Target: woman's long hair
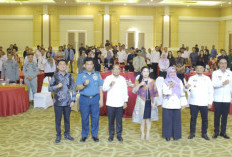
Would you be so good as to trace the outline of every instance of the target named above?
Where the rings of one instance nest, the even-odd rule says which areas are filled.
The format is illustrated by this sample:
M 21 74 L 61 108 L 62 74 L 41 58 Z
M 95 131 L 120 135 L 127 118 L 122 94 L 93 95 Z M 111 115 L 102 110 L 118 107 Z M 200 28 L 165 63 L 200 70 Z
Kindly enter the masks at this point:
M 141 83 L 143 79 L 143 77 L 142 73 L 144 69 L 148 69 L 150 74 L 150 70 L 148 66 L 143 66 L 145 67 L 142 67 L 140 76 L 138 81 L 140 82 L 138 83 Z

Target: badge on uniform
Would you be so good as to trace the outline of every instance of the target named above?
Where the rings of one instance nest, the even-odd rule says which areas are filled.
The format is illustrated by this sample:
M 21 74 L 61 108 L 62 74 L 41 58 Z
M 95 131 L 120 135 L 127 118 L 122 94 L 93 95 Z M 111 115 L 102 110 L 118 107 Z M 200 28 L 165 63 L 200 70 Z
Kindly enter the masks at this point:
M 92 76 L 94 80 L 98 80 L 98 78 L 97 74 L 93 74 L 93 76 Z
M 218 76 L 219 80 L 222 80 L 222 76 Z
M 85 79 L 88 77 L 85 75 L 82 77 Z

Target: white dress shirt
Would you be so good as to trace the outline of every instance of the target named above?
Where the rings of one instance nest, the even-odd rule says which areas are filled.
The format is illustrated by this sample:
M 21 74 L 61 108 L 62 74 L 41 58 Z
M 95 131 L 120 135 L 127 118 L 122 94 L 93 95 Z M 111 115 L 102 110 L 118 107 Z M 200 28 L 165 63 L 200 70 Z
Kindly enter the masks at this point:
M 119 64 L 120 63 L 124 63 L 127 58 L 127 54 L 123 51 L 119 51 L 118 53 L 117 51 L 118 59 Z
M 232 72 L 228 70 L 227 70 L 224 72 L 223 72 L 219 69 L 215 71 L 214 71 L 212 75 L 212 79 L 214 90 L 214 101 L 217 102 L 231 102 L 231 90 Z M 230 82 L 229 84 L 225 85 L 223 85 L 223 83 L 225 80 L 229 80 Z
M 51 66 L 47 59 L 45 59 L 43 60 L 44 68 L 44 72 L 46 73 L 50 73 L 55 72 L 56 68 L 56 65 L 54 59 L 53 60 L 53 67 L 51 67 Z
M 167 71 L 167 68 L 168 70 L 170 63 L 168 59 L 168 64 L 164 65 L 166 64 L 163 64 L 160 60 L 159 62 L 158 66 L 159 64 L 160 71 L 162 71 L 162 72 Z M 163 70 L 163 69 L 164 69 L 165 70 Z
M 160 53 L 155 51 L 154 50 L 151 54 L 151 63 L 158 63 L 160 58 Z
M 212 84 L 212 82 L 209 77 L 204 75 L 200 76 L 198 75 L 194 75 L 189 78 L 188 84 L 190 84 L 191 85 L 189 89 L 189 100 L 188 98 L 189 104 L 199 106 L 207 106 L 213 102 L 213 94 L 214 90 Z
M 189 59 L 190 55 L 191 52 L 187 51 L 184 51 L 184 53 L 182 55 L 183 58 L 188 59 Z
M 125 104 L 124 103 L 128 101 L 128 91 L 126 81 L 124 77 L 119 75 L 117 78 L 112 74 L 112 75 L 106 77 L 103 84 L 103 91 L 107 91 L 107 97 L 106 104 L 107 106 L 116 107 L 121 107 Z M 115 81 L 115 83 L 114 85 L 110 87 L 110 85 L 112 81 Z
M 40 58 L 42 54 L 41 53 L 38 49 L 36 49 L 35 54 L 36 54 L 36 58 L 39 59 Z
M 169 85 L 168 87 L 164 81 L 163 86 L 163 94 L 166 95 L 172 95 L 169 99 L 165 96 L 164 97 L 162 107 L 168 109 L 179 109 L 183 106 L 185 106 L 188 104 L 186 103 L 182 103 L 185 102 L 180 99 L 184 98 L 186 101 L 185 94 L 183 84 L 184 83 L 180 82 L 181 90 L 181 98 L 178 98 L 178 96 L 174 94 L 173 96 L 172 94 L 172 88 L 169 88 Z

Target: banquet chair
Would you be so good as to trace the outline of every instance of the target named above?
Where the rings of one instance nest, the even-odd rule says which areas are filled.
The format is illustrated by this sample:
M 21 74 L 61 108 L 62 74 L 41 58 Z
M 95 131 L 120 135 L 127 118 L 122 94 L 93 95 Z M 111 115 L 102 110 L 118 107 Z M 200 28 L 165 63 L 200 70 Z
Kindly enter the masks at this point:
M 34 108 L 41 108 L 46 109 L 51 106 L 53 106 L 53 101 L 52 97 L 51 92 L 48 91 L 48 88 L 49 82 L 51 78 L 52 77 L 45 77 L 43 81 L 43 85 L 42 88 L 41 93 L 36 93 L 34 96 Z

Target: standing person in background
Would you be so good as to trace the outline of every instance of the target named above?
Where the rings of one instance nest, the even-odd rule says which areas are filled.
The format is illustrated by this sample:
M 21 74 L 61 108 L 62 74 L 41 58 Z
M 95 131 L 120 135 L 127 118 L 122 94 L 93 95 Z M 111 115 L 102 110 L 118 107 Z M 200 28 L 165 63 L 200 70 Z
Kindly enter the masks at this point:
M 113 59 L 111 55 L 111 52 L 108 51 L 107 56 L 104 60 L 104 64 L 105 66 L 108 70 L 112 70 L 114 63 Z
M 198 52 L 197 54 L 196 50 L 194 46 L 192 49 L 193 52 L 190 54 L 190 58 L 192 66 L 195 67 L 197 62 L 198 56 Z
M 185 71 L 185 66 L 186 62 L 185 64 L 185 59 L 181 57 L 181 53 L 179 50 L 177 53 L 177 58 L 176 58 L 174 67 L 176 68 L 177 76 L 178 78 L 182 80 L 183 83 Z
M 71 47 L 72 51 L 73 50 L 75 56 L 76 51 L 74 47 L 73 46 L 72 44 Z
M 232 49 L 230 49 L 228 57 L 228 69 L 229 67 L 232 72 Z
M 162 115 L 162 136 L 167 140 L 165 141 L 170 141 L 171 136 L 172 137 L 176 140 L 180 139 L 182 137 L 181 132 L 181 109 L 184 109 L 187 104 L 187 100 L 185 100 L 185 104 L 181 99 L 186 99 L 183 84 L 182 82 L 177 76 L 175 67 L 169 67 L 167 71 L 167 76 L 164 81 L 163 86 L 163 91 L 164 97 L 162 106 L 163 110 Z
M 100 72 L 101 70 L 101 64 L 103 63 L 101 57 L 101 53 L 96 53 L 94 57 L 93 63 L 94 61 L 94 67 L 95 71 L 96 71 Z
M 7 55 L 7 60 L 4 61 L 2 65 L 2 69 L 1 78 L 7 80 L 9 80 L 9 83 L 16 83 L 19 79 L 19 69 L 18 64 L 14 59 L 13 61 L 13 56 L 12 52 L 9 52 Z
M 151 54 L 151 67 L 153 70 L 153 72 L 155 76 L 155 78 L 157 78 L 158 66 L 159 61 L 160 57 L 159 48 L 160 47 L 156 46 L 155 49 Z
M 199 53 L 199 49 L 197 44 L 196 43 L 195 48 L 196 52 Z
M 56 57 L 54 56 L 56 55 L 51 46 L 49 46 L 48 51 L 49 52 L 50 52 L 52 58 Z
M 61 46 L 59 46 L 59 49 L 57 53 L 56 54 L 57 60 L 62 60 L 60 59 L 64 60 L 65 58 L 65 52 L 63 51 L 63 47 Z
M 175 59 L 173 55 L 172 51 L 169 51 L 168 53 L 168 57 L 167 57 L 169 60 L 170 66 L 174 66 L 175 64 Z
M 141 56 L 141 50 L 137 50 L 137 55 L 133 60 L 133 64 L 135 75 L 135 77 L 140 74 L 141 70 L 141 68 L 145 66 L 146 62 L 145 64 L 145 60 L 144 57 Z
M 67 63 L 67 66 L 70 61 L 71 69 L 71 73 L 73 73 L 73 66 L 74 56 L 74 52 L 71 48 L 70 44 L 68 44 L 68 49 L 65 49 L 64 53 L 65 51 L 65 55 L 66 65 Z
M 160 75 L 160 77 L 166 78 L 167 70 L 170 64 L 168 58 L 167 60 L 167 55 L 166 54 L 162 54 L 162 56 L 160 60 L 159 61 Z
M 84 56 L 86 55 L 85 50 L 82 50 L 81 55 L 78 59 L 77 63 L 78 69 L 78 73 L 82 73 L 80 72 L 84 71 L 84 61 L 86 57 Z
M 134 47 L 131 47 L 130 49 L 130 53 L 127 58 L 128 68 L 129 71 L 132 72 L 134 71 L 133 62 L 133 58 L 135 58 L 136 57 Z
M 86 51 L 86 49 L 83 43 L 81 43 L 79 50 L 79 55 L 80 57 L 83 50 Z
M 47 52 L 46 55 L 46 59 L 43 60 L 44 68 L 45 77 L 48 76 L 48 77 L 52 77 L 53 76 L 55 71 L 56 71 L 56 67 L 54 59 L 51 57 L 51 53 L 49 52 Z
M 75 103 L 76 97 L 76 88 L 74 80 L 72 75 L 68 73 L 66 73 L 67 65 L 65 60 L 58 60 L 57 67 L 58 71 L 52 78 L 49 85 L 49 90 L 50 92 L 54 91 L 54 100 L 55 98 L 54 105 L 55 116 L 56 132 L 56 138 L 55 142 L 58 143 L 61 141 L 61 127 L 62 113 L 64 117 L 64 123 L 65 129 L 64 134 L 64 138 L 73 142 L 74 138 L 70 136 L 70 119 L 71 107 L 73 107 Z
M 150 71 L 148 67 L 146 66 L 145 66 L 141 69 L 141 73 L 138 80 L 136 80 L 133 90 L 134 93 L 137 93 L 137 97 L 136 102 L 134 109 L 132 118 L 133 122 L 138 123 L 140 123 L 141 136 L 141 140 L 144 140 L 145 138 L 145 130 L 144 132 L 145 126 L 145 122 L 147 127 L 146 140 L 150 140 L 150 136 L 151 122 L 157 120 L 158 120 L 158 112 L 156 108 L 157 107 L 156 102 L 157 102 L 158 94 L 157 88 L 154 80 L 149 77 Z
M 213 58 L 217 56 L 217 49 L 215 49 L 215 45 L 212 45 L 212 47 L 210 57 Z
M 41 55 L 38 61 L 38 68 L 40 72 L 44 72 L 44 61 L 46 58 L 46 53 L 44 48 L 41 48 Z
M 213 137 L 214 139 L 218 137 L 218 135 L 222 136 L 223 137 L 226 139 L 228 139 L 230 138 L 226 133 L 227 119 L 230 107 L 231 99 L 231 90 L 232 72 L 229 70 L 227 70 L 227 60 L 223 58 L 218 61 L 219 69 L 213 72 L 212 77 L 212 81 L 214 89 L 214 104 L 215 108 L 214 117 L 214 135 Z M 220 126 L 220 119 L 221 121 L 221 131 L 219 128 Z M 219 129 L 220 131 L 220 135 L 219 133 Z
M 122 133 L 122 125 L 123 109 L 127 108 L 128 96 L 127 84 L 125 78 L 119 75 L 120 73 L 120 69 L 119 65 L 115 64 L 113 67 L 112 73 L 114 73 L 111 75 L 106 77 L 106 78 L 104 81 L 103 87 L 103 91 L 107 91 L 107 98 L 106 102 L 108 114 L 109 128 L 109 136 L 108 141 L 111 142 L 113 141 L 115 131 L 114 127 L 114 123 L 116 119 L 116 126 L 117 138 L 119 142 L 123 142 Z
M 145 57 L 147 65 L 149 68 L 150 70 L 151 66 L 151 49 L 149 47 L 147 54 L 146 52 L 146 57 Z
M 33 95 L 37 93 L 37 75 L 39 71 L 38 68 L 37 64 L 34 62 L 33 61 L 33 55 L 35 54 L 28 54 L 28 61 L 23 67 L 23 73 L 25 77 L 25 80 L 24 78 L 26 85 L 27 83 L 28 88 L 28 92 L 29 94 L 31 89 L 32 89 L 33 97 L 35 96 Z

